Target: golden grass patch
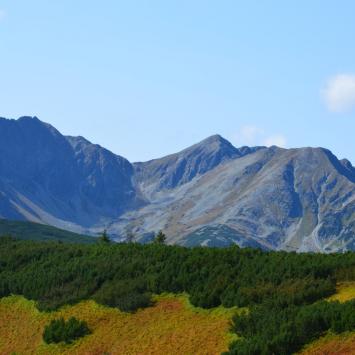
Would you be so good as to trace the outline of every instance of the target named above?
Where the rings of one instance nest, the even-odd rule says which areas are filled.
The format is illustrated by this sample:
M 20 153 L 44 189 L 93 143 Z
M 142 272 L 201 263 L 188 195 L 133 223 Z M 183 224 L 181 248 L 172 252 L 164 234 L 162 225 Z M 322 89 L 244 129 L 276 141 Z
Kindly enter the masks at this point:
M 210 310 L 205 310 L 193 307 L 189 303 L 186 295 L 162 295 L 155 297 L 155 305 L 132 314 L 125 313 L 113 308 L 105 307 L 97 304 L 93 301 L 84 301 L 72 306 L 66 306 L 55 312 L 46 313 L 38 311 L 34 303 L 19 296 L 6 297 L 0 300 L 0 354 L 83 354 L 101 355 L 106 354 L 185 354 L 218 354 L 228 349 L 228 343 L 233 339 L 229 333 L 230 321 L 236 309 L 225 309 L 221 307 Z M 44 327 L 50 320 L 62 316 L 66 319 L 72 315 L 87 322 L 93 333 L 70 345 L 60 344 L 50 345 L 43 343 L 42 336 Z
M 348 332 L 339 335 L 329 334 L 314 342 L 306 347 L 300 354 L 303 355 L 351 355 L 355 354 L 355 332 Z
M 338 284 L 337 283 L 336 293 L 327 299 L 330 301 L 334 301 L 345 302 L 355 298 L 355 282 L 342 282 Z

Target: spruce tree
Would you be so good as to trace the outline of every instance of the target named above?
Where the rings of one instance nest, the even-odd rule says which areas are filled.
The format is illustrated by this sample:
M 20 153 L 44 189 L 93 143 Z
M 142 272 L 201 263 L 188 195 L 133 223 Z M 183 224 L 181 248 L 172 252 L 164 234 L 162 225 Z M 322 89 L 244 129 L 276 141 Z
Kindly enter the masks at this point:
M 156 235 L 154 239 L 154 243 L 159 244 L 165 244 L 166 239 L 166 235 L 160 230 L 157 235 Z

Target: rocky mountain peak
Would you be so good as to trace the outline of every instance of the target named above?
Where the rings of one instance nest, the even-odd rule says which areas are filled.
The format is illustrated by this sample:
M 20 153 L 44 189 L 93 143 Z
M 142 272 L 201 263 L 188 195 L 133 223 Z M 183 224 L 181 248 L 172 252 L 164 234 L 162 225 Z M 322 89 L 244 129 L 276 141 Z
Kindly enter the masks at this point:
M 243 246 L 303 251 L 335 251 L 355 249 L 355 169 L 347 159 L 340 160 L 328 150 L 323 148 L 310 148 L 284 149 L 276 147 L 236 147 L 219 135 L 213 135 L 177 153 L 146 162 L 132 164 L 127 160 L 98 145 L 93 144 L 84 138 L 63 136 L 58 130 L 34 117 L 23 117 L 17 120 L 0 119 L 0 217 L 22 219 L 45 223 L 71 230 L 95 234 L 106 228 L 110 234 L 118 240 L 124 237 L 128 228 L 143 240 L 162 228 L 168 236 L 168 242 L 189 245 L 201 245 L 224 246 L 233 243 Z
M 219 135 L 213 135 L 177 153 L 162 158 L 149 161 L 145 163 L 134 164 L 138 173 L 138 179 L 144 180 L 145 184 L 152 184 L 163 189 L 170 189 L 184 184 L 190 181 L 195 177 L 203 174 L 221 164 L 229 160 L 240 157 L 243 154 L 228 141 Z
M 137 202 L 135 191 L 131 181 L 133 170 L 131 163 L 126 159 L 116 155 L 106 149 L 92 143 L 81 137 L 66 137 L 50 125 L 41 121 L 36 117 L 23 116 L 17 120 L 0 120 L 0 191 L 11 191 L 11 198 L 15 205 L 23 205 L 19 198 L 26 200 L 26 207 L 21 207 L 21 214 L 35 216 L 34 221 L 42 220 L 44 215 L 49 214 L 56 215 L 51 219 L 54 224 L 56 219 L 63 220 L 84 226 L 106 217 L 113 218 Z M 0 202 L 0 215 L 6 215 L 7 212 L 1 211 L 1 200 Z M 12 210 L 11 215 L 17 215 Z
M 240 154 L 237 148 L 235 148 L 228 140 L 217 134 L 208 137 L 198 143 L 191 146 L 187 148 L 179 153 L 189 152 L 193 152 L 195 153 L 199 150 L 203 150 L 212 152 L 213 151 L 215 152 L 220 151 L 224 154 L 230 156 L 239 156 Z

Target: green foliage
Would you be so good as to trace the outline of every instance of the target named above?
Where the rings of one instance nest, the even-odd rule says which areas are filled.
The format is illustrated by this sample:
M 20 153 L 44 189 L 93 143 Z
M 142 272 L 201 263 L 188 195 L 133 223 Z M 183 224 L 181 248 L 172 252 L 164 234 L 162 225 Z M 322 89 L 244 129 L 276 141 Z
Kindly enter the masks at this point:
M 79 338 L 80 338 L 91 333 L 85 321 L 81 321 L 75 318 L 76 317 L 71 317 L 67 322 L 62 318 L 57 319 L 51 321 L 49 325 L 46 326 L 44 330 L 43 337 L 44 341 L 49 344 L 54 343 L 64 342 L 68 344 Z
M 55 241 L 69 243 L 84 243 L 91 244 L 96 242 L 96 238 L 91 237 L 78 234 L 46 225 L 31 222 L 19 221 L 14 221 L 10 220 L 0 219 L 0 236 L 11 236 L 17 239 L 29 240 L 44 241 Z
M 355 253 L 333 254 L 301 254 L 282 252 L 271 252 L 233 247 L 222 249 L 197 247 L 187 248 L 156 243 L 143 245 L 136 243 L 111 243 L 108 248 L 104 242 L 90 245 L 46 243 L 0 238 L 0 296 L 19 294 L 36 301 L 40 309 L 51 310 L 66 304 L 72 304 L 84 299 L 94 299 L 99 303 L 130 312 L 150 305 L 150 295 L 168 292 L 176 293 L 185 292 L 189 294 L 191 303 L 195 306 L 207 308 L 223 305 L 227 307 L 236 306 L 249 308 L 250 312 L 234 319 L 234 331 L 243 336 L 243 340 L 230 348 L 231 354 L 287 354 L 329 329 L 337 332 L 346 329 L 354 329 L 353 318 L 355 307 L 353 303 L 316 306 L 318 301 L 334 293 L 336 282 L 343 279 L 354 280 Z M 329 317 L 332 313 L 340 315 Z M 303 328 L 308 330 L 303 334 Z
M 238 355 L 245 355 L 292 354 L 301 349 L 303 345 L 315 339 L 320 336 L 326 331 L 330 330 L 336 333 L 355 330 L 355 300 L 342 304 L 335 302 L 327 302 L 323 301 L 309 305 L 300 306 L 290 305 L 287 308 L 277 301 L 269 302 L 253 307 L 249 313 L 240 314 L 235 316 L 233 320 L 233 330 L 243 338 L 231 344 L 229 354 Z
M 113 282 L 107 282 L 95 293 L 94 298 L 98 303 L 104 304 L 113 307 L 117 307 L 121 310 L 127 312 L 133 312 L 139 308 L 143 308 L 147 307 L 152 304 L 150 294 L 146 292 L 146 287 L 144 281 L 139 279 L 135 279 L 131 280 L 116 280 Z
M 165 244 L 166 238 L 165 234 L 160 230 L 157 234 L 154 239 L 154 243 L 159 244 Z
M 98 242 L 102 243 L 107 244 L 111 242 L 110 238 L 108 237 L 106 229 L 102 232 L 102 233 L 98 238 Z

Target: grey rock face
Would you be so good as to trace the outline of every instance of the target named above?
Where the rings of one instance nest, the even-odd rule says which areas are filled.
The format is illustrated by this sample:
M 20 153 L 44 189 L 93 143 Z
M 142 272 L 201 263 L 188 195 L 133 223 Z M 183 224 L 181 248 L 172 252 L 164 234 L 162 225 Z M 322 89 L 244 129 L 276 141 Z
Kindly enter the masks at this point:
M 0 197 L 0 213 L 1 217 L 27 219 L 32 221 L 43 222 L 78 231 L 82 231 L 98 223 L 115 218 L 123 211 L 139 205 L 140 201 L 136 195 L 132 182 L 133 167 L 127 160 L 108 151 L 100 146 L 94 145 L 82 138 L 66 137 L 61 134 L 51 126 L 40 121 L 36 118 L 24 117 L 17 120 L 0 119 Z
M 138 163 L 134 164 L 137 178 L 137 181 L 147 186 L 154 185 L 154 189 L 172 189 L 188 182 L 198 175 L 203 174 L 211 170 L 218 165 L 222 163 L 244 155 L 244 154 L 219 135 L 215 135 L 210 137 L 199 143 L 180 152 L 163 158 L 150 161 L 143 163 Z
M 163 229 L 168 237 L 168 242 L 190 246 L 194 245 L 223 246 L 234 243 L 241 246 L 302 251 L 339 251 L 355 249 L 355 169 L 348 160 L 339 160 L 328 150 L 320 148 L 283 149 L 275 147 L 248 147 L 236 148 L 220 136 L 213 136 L 176 154 L 147 162 L 133 164 L 101 147 L 93 144 L 81 137 L 65 137 L 51 126 L 36 119 L 27 117 L 16 120 L 0 119 L 0 216 L 15 219 L 25 219 L 54 225 L 66 229 L 94 234 L 105 228 L 118 240 L 122 240 L 128 231 L 133 232 L 143 243 L 150 239 L 155 231 Z

